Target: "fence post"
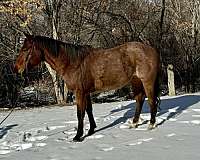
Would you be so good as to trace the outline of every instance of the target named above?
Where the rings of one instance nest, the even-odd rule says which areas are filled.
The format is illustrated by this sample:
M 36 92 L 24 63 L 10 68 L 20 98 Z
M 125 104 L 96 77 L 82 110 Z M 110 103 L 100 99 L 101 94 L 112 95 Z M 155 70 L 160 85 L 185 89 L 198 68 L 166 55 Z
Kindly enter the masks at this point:
M 168 82 L 168 83 L 169 96 L 174 96 L 175 94 L 175 89 L 174 76 L 173 65 L 171 64 L 169 64 L 167 68 Z

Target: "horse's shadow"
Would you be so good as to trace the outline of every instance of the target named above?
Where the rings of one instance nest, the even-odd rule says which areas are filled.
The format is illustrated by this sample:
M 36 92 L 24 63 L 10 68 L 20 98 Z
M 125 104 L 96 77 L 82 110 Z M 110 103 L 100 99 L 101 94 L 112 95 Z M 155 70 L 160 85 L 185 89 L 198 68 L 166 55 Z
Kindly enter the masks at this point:
M 2 139 L 8 132 L 8 131 L 17 126 L 19 125 L 17 124 L 12 124 L 14 125 L 10 125 L 3 127 L 0 128 L 0 139 Z
M 158 117 L 168 112 L 170 108 L 171 109 L 174 109 L 174 111 L 169 113 L 165 119 L 158 124 L 156 125 L 161 125 L 167 120 L 176 116 L 180 114 L 185 110 L 191 106 L 199 102 L 200 102 L 200 96 L 196 95 L 186 95 L 184 96 L 177 97 L 175 98 L 167 99 L 163 99 L 162 98 L 160 108 L 162 109 L 158 112 L 157 117 Z M 110 113 L 111 116 L 114 113 L 119 112 L 123 110 L 127 110 L 122 117 L 119 118 L 110 124 L 101 128 L 95 131 L 97 132 L 110 128 L 111 128 L 121 123 L 125 123 L 128 119 L 133 117 L 134 116 L 135 108 L 135 103 L 132 103 L 119 109 L 112 110 Z M 143 113 L 149 113 L 149 107 L 147 101 L 148 100 L 146 100 L 143 106 L 142 114 Z M 141 124 L 147 123 L 147 121 L 146 121 Z

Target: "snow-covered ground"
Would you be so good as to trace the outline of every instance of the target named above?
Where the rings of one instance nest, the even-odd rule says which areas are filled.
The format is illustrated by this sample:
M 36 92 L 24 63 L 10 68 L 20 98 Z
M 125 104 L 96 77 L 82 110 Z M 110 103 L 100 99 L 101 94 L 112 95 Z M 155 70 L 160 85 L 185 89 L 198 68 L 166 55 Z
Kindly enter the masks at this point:
M 149 117 L 149 108 L 146 102 L 143 107 L 143 112 L 141 116 L 141 125 L 136 129 L 129 129 L 127 124 L 134 112 L 134 101 L 118 102 L 113 103 L 93 104 L 94 114 L 98 128 L 95 134 L 86 138 L 83 142 L 79 143 L 72 142 L 72 139 L 76 132 L 77 121 L 76 116 L 76 106 L 58 107 L 60 106 L 38 108 L 27 110 L 21 110 L 13 112 L 9 118 L 0 127 L 0 159 L 7 160 L 124 160 L 134 159 L 139 160 L 159 160 L 200 160 L 200 154 L 199 150 L 200 146 L 200 93 L 190 95 L 185 95 L 173 97 L 162 97 L 161 110 L 158 114 L 157 119 L 158 127 L 150 132 L 147 128 Z M 86 115 L 85 122 L 85 133 L 88 129 L 88 120 Z M 9 113 L 1 112 L 0 117 L 2 119 Z

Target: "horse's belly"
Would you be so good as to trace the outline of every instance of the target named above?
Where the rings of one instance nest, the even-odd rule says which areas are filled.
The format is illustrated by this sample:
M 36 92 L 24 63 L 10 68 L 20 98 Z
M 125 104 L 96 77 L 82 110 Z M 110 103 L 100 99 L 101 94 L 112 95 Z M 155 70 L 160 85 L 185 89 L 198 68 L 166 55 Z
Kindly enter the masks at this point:
M 109 90 L 116 89 L 120 88 L 124 86 L 130 82 L 130 78 L 128 78 L 126 74 L 122 73 L 114 74 L 113 73 L 109 75 L 105 75 L 95 80 L 95 90 L 98 91 L 104 91 Z
M 129 83 L 134 74 L 135 69 L 134 66 L 130 60 L 130 58 L 126 56 L 122 56 L 119 52 L 116 52 L 114 55 L 108 52 L 108 54 L 105 54 L 103 58 L 96 60 L 92 66 L 92 75 L 94 79 L 95 89 L 96 91 L 100 91 L 116 89 L 120 88 L 124 86 L 128 83 Z

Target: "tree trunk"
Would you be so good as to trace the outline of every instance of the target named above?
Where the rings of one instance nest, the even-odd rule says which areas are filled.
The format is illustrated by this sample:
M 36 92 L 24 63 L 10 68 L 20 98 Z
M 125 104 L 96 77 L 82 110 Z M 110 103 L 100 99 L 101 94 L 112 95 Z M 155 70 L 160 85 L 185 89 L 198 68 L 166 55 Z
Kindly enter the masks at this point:
M 173 65 L 169 64 L 171 65 L 168 65 L 167 70 L 168 78 L 168 82 L 169 96 L 174 96 L 175 94 L 175 89 L 174 76 Z
M 166 8 L 165 4 L 165 0 L 162 0 L 162 7 L 161 11 L 160 24 L 160 28 L 159 43 L 158 49 L 160 53 L 161 62 L 162 60 L 162 49 L 161 51 L 162 46 L 163 32 L 163 28 L 165 13 Z
M 66 96 L 65 92 L 67 93 L 68 90 L 66 86 L 65 85 L 61 85 L 64 83 L 62 79 L 60 77 L 56 72 L 56 71 L 52 69 L 48 63 L 45 63 L 48 70 L 52 78 L 53 83 L 55 92 L 56 100 L 57 103 L 60 104 L 65 104 L 66 102 Z M 51 21 L 52 23 L 52 35 L 54 39 L 58 39 L 58 17 L 59 7 L 61 3 L 61 1 L 56 1 L 50 0 L 49 2 L 48 0 L 52 13 Z
M 192 23 L 192 30 L 193 46 L 193 51 L 192 51 L 194 55 L 198 55 L 199 50 L 198 47 L 199 28 L 200 26 L 200 2 L 196 0 L 194 2 L 194 3 Z M 194 66 L 194 62 L 191 54 L 188 54 L 186 58 L 187 62 L 186 61 L 187 65 L 187 69 L 189 77 L 189 86 L 187 91 L 190 92 L 194 92 L 195 90 L 195 79 L 196 75 L 195 77 Z

